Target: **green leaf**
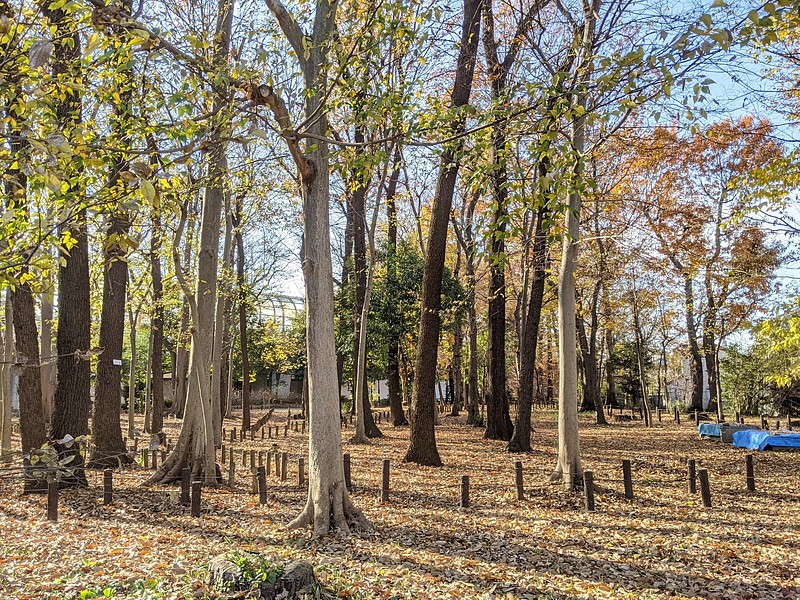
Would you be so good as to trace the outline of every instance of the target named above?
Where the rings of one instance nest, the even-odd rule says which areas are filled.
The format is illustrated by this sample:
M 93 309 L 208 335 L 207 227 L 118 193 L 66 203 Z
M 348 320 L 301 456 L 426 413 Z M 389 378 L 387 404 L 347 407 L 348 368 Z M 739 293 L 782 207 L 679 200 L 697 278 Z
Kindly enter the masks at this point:
M 155 187 L 153 185 L 149 180 L 142 179 L 140 183 L 140 190 L 144 196 L 147 200 L 152 201 L 155 199 L 156 193 Z

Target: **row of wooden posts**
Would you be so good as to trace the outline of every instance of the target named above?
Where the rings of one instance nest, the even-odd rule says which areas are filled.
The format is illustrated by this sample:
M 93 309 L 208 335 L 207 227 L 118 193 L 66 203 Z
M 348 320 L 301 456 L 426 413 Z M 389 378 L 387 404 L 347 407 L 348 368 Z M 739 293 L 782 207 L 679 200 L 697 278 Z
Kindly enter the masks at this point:
M 680 425 L 681 417 L 679 409 L 673 406 L 673 421 Z M 699 425 L 701 421 L 701 412 L 698 410 L 693 410 L 693 420 L 695 425 Z M 734 423 L 739 424 L 745 424 L 744 417 L 737 411 L 734 415 Z M 760 415 L 761 428 L 765 430 L 769 428 L 766 415 Z M 787 414 L 786 418 L 787 430 L 792 431 L 792 419 L 790 414 Z M 658 423 L 662 421 L 662 415 L 663 409 L 657 407 L 656 411 Z M 781 426 L 780 420 L 776 420 L 776 430 L 779 430 Z M 614 408 L 609 406 L 608 411 L 609 415 L 613 415 Z M 636 409 L 630 407 L 631 417 L 634 416 Z M 719 415 L 715 413 L 715 419 L 717 423 L 720 423 Z M 642 410 L 640 406 L 639 411 L 641 416 Z M 623 409 L 619 409 L 621 414 Z
M 276 475 L 284 482 L 287 478 L 288 452 L 271 452 L 267 453 L 267 462 L 253 469 L 252 493 L 259 495 L 259 504 L 267 504 L 267 488 L 266 481 L 274 455 Z M 697 485 L 699 480 L 701 498 L 704 506 L 708 508 L 712 506 L 708 469 L 697 470 L 696 459 L 688 459 L 687 464 L 687 476 L 688 492 L 693 495 L 697 493 Z M 189 468 L 183 468 L 181 480 L 181 505 L 190 506 L 191 517 L 199 517 L 202 482 L 190 482 L 191 472 Z M 594 473 L 590 470 L 583 472 L 585 505 L 587 511 L 595 512 L 595 485 Z M 47 515 L 49 520 L 56 521 L 58 517 L 58 482 L 50 481 L 48 488 L 48 498 Z M 626 500 L 633 500 L 634 494 L 631 460 L 622 460 L 624 494 Z M 390 459 L 383 459 L 380 501 L 387 504 L 390 500 Z M 518 460 L 514 462 L 516 500 L 521 501 L 525 499 L 522 461 Z M 745 456 L 746 476 L 746 488 L 748 492 L 756 492 L 753 454 L 749 454 Z M 460 480 L 460 506 L 467 509 L 470 505 L 470 475 L 461 475 Z M 113 500 L 113 471 L 107 468 L 104 472 L 104 505 L 110 505 Z M 350 453 L 344 453 L 343 458 L 345 485 L 352 492 L 351 463 Z M 305 459 L 301 456 L 298 460 L 298 485 L 302 488 L 305 484 Z M 235 473 L 234 453 L 229 452 L 229 485 L 232 486 Z M 250 451 L 251 467 L 254 463 L 255 451 Z M 264 455 L 259 452 L 259 460 Z

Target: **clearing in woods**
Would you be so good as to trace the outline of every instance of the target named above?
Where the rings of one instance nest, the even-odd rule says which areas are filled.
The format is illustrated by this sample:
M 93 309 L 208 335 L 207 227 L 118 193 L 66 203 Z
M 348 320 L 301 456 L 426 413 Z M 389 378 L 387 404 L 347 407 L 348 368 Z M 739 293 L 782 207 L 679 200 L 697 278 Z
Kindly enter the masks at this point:
M 691 422 L 675 425 L 670 418 L 646 431 L 639 421 L 598 428 L 582 415 L 581 434 L 585 469 L 593 471 L 597 487 L 595 513 L 585 511 L 583 497 L 545 483 L 555 459 L 555 414 L 542 412 L 534 417 L 534 452 L 520 456 L 505 453 L 503 444 L 482 439 L 483 430 L 466 426 L 463 419 L 443 415 L 437 435 L 445 466 L 438 469 L 400 463 L 407 446 L 408 429 L 381 424 L 386 437 L 365 446 L 344 445 L 351 456 L 355 501 L 376 527 L 372 534 L 310 542 L 307 532 L 287 532 L 285 524 L 300 511 L 306 492 L 298 487 L 297 458 L 304 454 L 305 435 L 295 430 L 274 440 L 235 441 L 236 488 L 203 489 L 202 517 L 194 520 L 178 502 L 178 487 L 137 487 L 149 473 L 139 464 L 114 474 L 114 504 L 102 506 L 102 472 L 89 472 L 90 489 L 62 491 L 58 522 L 47 522 L 45 496 L 21 496 L 21 481 L 8 476 L 0 477 L 0 588 L 3 597 L 20 599 L 114 597 L 162 598 L 219 597 L 203 585 L 203 567 L 212 556 L 233 548 L 250 549 L 284 559 L 305 558 L 313 562 L 324 584 L 341 597 L 371 598 L 797 598 L 800 584 L 800 501 L 800 453 L 755 453 L 756 493 L 746 493 L 745 451 L 699 439 Z M 251 492 L 251 470 L 242 468 L 241 449 L 270 450 L 274 441 L 290 458 L 287 481 L 268 475 L 268 503 L 263 507 Z M 686 464 L 691 457 L 709 474 L 713 507 L 704 509 L 700 496 L 687 493 Z M 632 460 L 634 500 L 624 500 L 621 460 Z M 382 459 L 391 461 L 389 503 L 380 503 Z M 515 499 L 514 460 L 523 461 L 525 500 Z M 461 475 L 470 476 L 470 507 L 460 508 Z M 169 421 L 165 430 L 174 440 L 179 422 Z M 353 434 L 350 426 L 342 431 L 345 441 Z M 239 423 L 228 419 L 227 432 Z M 285 418 L 277 412 L 271 422 Z

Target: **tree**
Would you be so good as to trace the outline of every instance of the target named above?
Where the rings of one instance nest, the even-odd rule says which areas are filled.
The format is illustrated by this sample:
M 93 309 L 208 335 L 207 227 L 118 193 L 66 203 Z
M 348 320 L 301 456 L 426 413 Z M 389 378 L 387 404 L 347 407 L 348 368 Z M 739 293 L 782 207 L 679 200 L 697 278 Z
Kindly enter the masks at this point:
M 293 529 L 313 525 L 314 536 L 326 535 L 332 527 L 347 534 L 354 527 L 369 528 L 369 522 L 353 504 L 344 483 L 339 411 L 339 398 L 333 318 L 334 298 L 329 226 L 329 151 L 327 139 L 328 125 L 324 103 L 328 79 L 327 67 L 338 3 L 321 0 L 317 1 L 310 35 L 305 34 L 297 21 L 279 0 L 267 0 L 267 4 L 296 55 L 303 77 L 307 130 L 303 133 L 311 139 L 305 148 L 301 147 L 283 98 L 268 85 L 261 85 L 251 91 L 256 103 L 269 106 L 297 168 L 303 205 L 304 227 L 302 262 L 306 287 L 307 341 L 309 392 L 309 481 L 307 501 L 301 513 L 288 526 Z
M 450 133 L 458 138 L 446 146 L 441 153 L 439 172 L 431 213 L 431 220 L 426 246 L 419 333 L 414 385 L 411 407 L 411 435 L 409 447 L 403 461 L 432 466 L 442 466 L 436 445 L 434 424 L 435 406 L 435 383 L 441 319 L 440 315 L 442 279 L 443 275 L 448 226 L 458 170 L 458 153 L 463 143 L 458 135 L 464 131 L 466 120 L 464 108 L 469 102 L 475 67 L 480 24 L 482 0 L 464 0 L 463 23 L 455 78 L 450 97 L 450 107 L 453 115 L 449 124 Z
M 74 202 L 79 207 L 74 221 L 63 225 L 61 234 L 75 240 L 70 249 L 61 251 L 58 284 L 57 369 L 57 385 L 55 390 L 51 434 L 52 440 L 62 440 L 68 435 L 74 438 L 88 434 L 90 409 L 91 312 L 89 278 L 89 250 L 86 208 L 82 203 L 82 188 L 80 176 L 84 170 L 80 160 L 65 165 L 64 177 L 68 182 L 67 191 L 56 194 L 63 203 Z M 82 124 L 80 84 L 81 43 L 75 16 L 66 9 L 43 6 L 42 11 L 53 28 L 55 38 L 63 41 L 54 47 L 52 73 L 55 87 L 50 96 L 56 98 L 53 108 L 55 123 L 67 140 L 81 136 Z M 75 456 L 73 476 L 62 479 L 61 485 L 87 485 L 82 466 L 83 459 L 78 451 L 77 443 L 59 448 L 63 454 Z

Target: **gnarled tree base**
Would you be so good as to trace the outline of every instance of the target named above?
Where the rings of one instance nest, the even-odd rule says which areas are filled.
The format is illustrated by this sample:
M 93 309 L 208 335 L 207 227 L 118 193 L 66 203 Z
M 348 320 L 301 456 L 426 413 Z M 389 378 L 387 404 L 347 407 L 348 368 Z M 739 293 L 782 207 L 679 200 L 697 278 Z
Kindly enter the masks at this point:
M 327 535 L 333 529 L 341 535 L 347 535 L 360 531 L 373 531 L 372 526 L 362 512 L 354 506 L 343 482 L 336 481 L 330 485 L 327 506 L 318 511 L 310 493 L 303 511 L 287 525 L 290 530 L 294 530 L 313 525 L 312 537 L 317 538 Z

